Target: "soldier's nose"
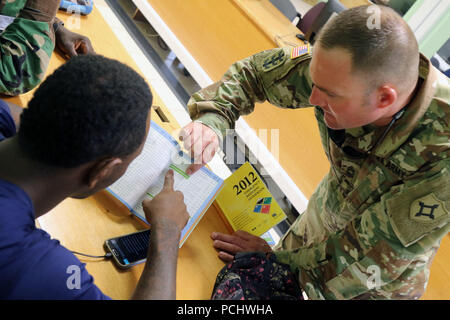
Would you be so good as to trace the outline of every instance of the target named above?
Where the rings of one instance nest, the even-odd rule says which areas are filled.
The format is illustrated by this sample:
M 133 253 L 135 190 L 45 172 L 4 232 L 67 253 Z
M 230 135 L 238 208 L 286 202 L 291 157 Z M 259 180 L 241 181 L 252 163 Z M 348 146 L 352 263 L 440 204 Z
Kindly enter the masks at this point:
M 318 89 L 315 87 L 313 87 L 309 100 L 310 104 L 318 106 L 325 106 L 327 105 L 326 100 L 322 98 L 322 96 Z

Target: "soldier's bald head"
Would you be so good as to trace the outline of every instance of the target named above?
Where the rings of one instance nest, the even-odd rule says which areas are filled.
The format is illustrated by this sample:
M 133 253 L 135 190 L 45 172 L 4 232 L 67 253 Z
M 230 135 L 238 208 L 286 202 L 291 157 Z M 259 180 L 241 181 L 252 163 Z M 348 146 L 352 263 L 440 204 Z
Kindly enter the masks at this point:
M 417 82 L 418 77 L 419 53 L 417 41 L 411 29 L 401 16 L 389 7 L 372 5 L 356 7 L 342 12 L 330 20 L 322 29 L 315 43 L 325 49 L 341 48 L 347 50 L 352 56 L 352 71 L 364 76 L 368 85 L 368 91 L 386 83 L 392 83 L 401 91 L 409 91 Z

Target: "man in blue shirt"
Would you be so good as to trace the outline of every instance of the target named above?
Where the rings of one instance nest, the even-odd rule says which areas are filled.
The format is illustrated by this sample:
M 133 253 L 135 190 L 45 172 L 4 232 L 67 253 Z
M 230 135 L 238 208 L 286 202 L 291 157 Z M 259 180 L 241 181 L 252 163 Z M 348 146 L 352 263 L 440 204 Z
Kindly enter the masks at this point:
M 152 94 L 146 83 L 136 72 L 119 62 L 96 55 L 89 55 L 74 58 L 54 72 L 38 89 L 26 109 L 0 102 L 0 299 L 109 299 L 96 286 L 82 263 L 56 240 L 52 240 L 46 232 L 35 227 L 35 219 L 48 212 L 67 197 L 84 198 L 110 185 L 124 173 L 132 160 L 141 153 L 149 129 Z M 173 172 L 168 171 L 162 192 L 150 202 L 143 202 L 146 217 L 152 224 L 148 257 L 151 264 L 146 265 L 133 297 L 137 299 L 175 299 L 176 266 L 180 234 L 189 217 L 181 193 L 173 191 Z M 80 289 L 69 288 L 67 269 L 77 266 L 81 274 Z

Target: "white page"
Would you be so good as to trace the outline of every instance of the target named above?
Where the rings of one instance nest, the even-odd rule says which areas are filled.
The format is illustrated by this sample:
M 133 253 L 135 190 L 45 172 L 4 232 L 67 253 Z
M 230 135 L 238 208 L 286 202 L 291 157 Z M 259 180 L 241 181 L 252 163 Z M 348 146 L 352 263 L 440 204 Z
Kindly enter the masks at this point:
M 132 209 L 137 213 L 143 217 L 145 217 L 142 206 L 142 201 L 145 199 L 151 199 L 159 193 L 163 186 L 164 178 L 165 174 L 169 168 L 174 171 L 174 190 L 181 191 L 184 196 L 184 200 L 188 213 L 192 218 L 201 209 L 209 195 L 211 195 L 221 182 L 218 181 L 215 175 L 213 176 L 209 174 L 207 170 L 200 170 L 187 178 L 185 172 L 190 164 L 189 160 L 186 156 L 182 158 L 176 155 L 172 164 L 166 168 L 149 188 L 145 194 L 140 198 L 138 204 Z M 178 169 L 185 174 L 180 174 L 177 169 Z
M 178 154 L 180 148 L 175 145 L 174 139 L 165 135 L 161 132 L 159 127 L 152 122 L 149 133 L 142 152 L 129 166 L 125 174 L 110 187 L 109 189 L 118 196 L 132 208 L 138 204 L 150 185 L 152 185 L 160 176 L 165 174 L 174 156 Z

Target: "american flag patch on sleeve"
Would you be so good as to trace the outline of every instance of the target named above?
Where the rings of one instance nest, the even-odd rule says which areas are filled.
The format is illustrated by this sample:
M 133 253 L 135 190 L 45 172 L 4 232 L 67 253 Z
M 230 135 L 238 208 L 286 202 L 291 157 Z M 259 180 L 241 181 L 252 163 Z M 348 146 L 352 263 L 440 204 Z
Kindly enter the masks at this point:
M 310 48 L 309 44 L 305 44 L 307 45 L 303 45 L 295 47 L 291 49 L 291 59 L 293 59 L 301 56 L 305 54 L 309 54 L 310 52 Z

